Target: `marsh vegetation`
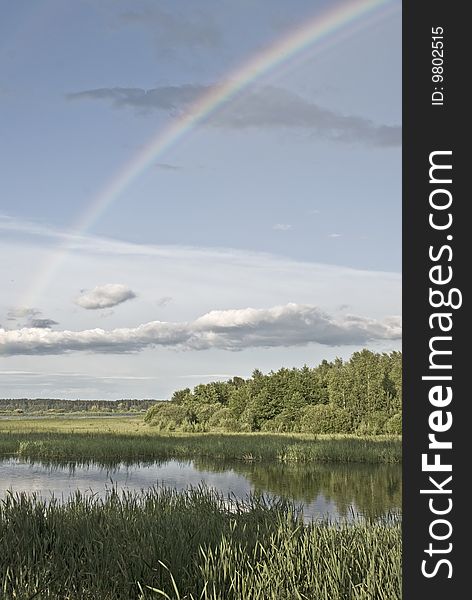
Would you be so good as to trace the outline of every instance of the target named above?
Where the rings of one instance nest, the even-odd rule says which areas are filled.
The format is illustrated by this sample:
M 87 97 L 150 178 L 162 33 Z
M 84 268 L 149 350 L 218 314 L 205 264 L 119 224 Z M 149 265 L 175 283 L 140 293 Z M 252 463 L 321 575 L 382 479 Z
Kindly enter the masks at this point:
M 401 440 L 396 438 L 321 437 L 306 435 L 250 434 L 184 434 L 132 433 L 126 434 L 90 432 L 68 433 L 61 431 L 50 431 L 41 423 L 42 431 L 19 431 L 11 427 L 0 432 L 0 456 L 15 456 L 28 459 L 73 460 L 93 460 L 105 463 L 147 460 L 211 458 L 222 460 L 292 462 L 302 463 L 325 462 L 350 463 L 378 463 L 393 464 L 401 462 Z
M 303 525 L 292 505 L 284 500 L 270 501 L 255 495 L 243 503 L 226 499 L 217 493 L 198 487 L 180 494 L 171 490 L 153 489 L 140 493 L 121 494 L 111 491 L 105 499 L 77 494 L 66 503 L 46 502 L 30 495 L 6 495 L 0 506 L 0 537 L 2 541 L 0 560 L 0 576 L 4 599 L 77 600 L 91 599 L 112 600 L 166 598 L 174 600 L 276 600 L 296 598 L 309 600 L 366 599 L 397 600 L 401 595 L 401 527 L 394 518 L 387 518 L 382 522 L 349 524 L 322 522 Z

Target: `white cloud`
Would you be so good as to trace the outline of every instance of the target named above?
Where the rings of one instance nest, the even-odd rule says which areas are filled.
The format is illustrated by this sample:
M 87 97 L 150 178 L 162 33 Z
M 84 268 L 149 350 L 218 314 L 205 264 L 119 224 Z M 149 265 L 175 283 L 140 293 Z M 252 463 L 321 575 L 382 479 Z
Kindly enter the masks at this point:
M 261 309 L 290 304 L 315 306 L 339 325 L 348 312 L 383 324 L 384 316 L 401 314 L 401 274 L 364 270 L 297 260 L 268 253 L 231 249 L 133 243 L 87 235 L 74 235 L 43 225 L 39 232 L 36 223 L 8 219 L 9 232 L 0 236 L 0 255 L 9 257 L 9 261 L 0 261 L 0 279 L 6 283 L 15 274 L 16 284 L 2 287 L 0 309 L 5 329 L 10 328 L 5 318 L 11 306 L 33 307 L 42 313 L 33 318 L 51 318 L 61 323 L 52 330 L 32 330 L 29 345 L 23 335 L 8 339 L 1 331 L 0 359 L 3 369 L 44 373 L 86 373 L 87 377 L 37 377 L 36 386 L 26 374 L 0 378 L 0 397 L 42 396 L 76 398 L 167 398 L 186 381 L 193 386 L 203 380 L 197 374 L 220 373 L 249 377 L 255 367 L 267 371 L 285 366 L 315 365 L 323 359 L 334 360 L 337 355 L 344 358 L 365 346 L 382 352 L 400 348 L 400 340 L 382 339 L 357 345 L 333 346 L 315 344 L 267 347 L 249 346 L 247 339 L 240 342 L 241 352 L 229 352 L 223 348 L 236 345 L 235 340 L 220 330 L 216 336 L 217 344 L 204 351 L 179 351 L 184 345 L 149 345 L 140 352 L 130 353 L 124 334 L 123 350 L 110 345 L 110 333 L 162 319 L 170 326 L 174 323 L 188 325 L 215 309 L 251 307 Z M 86 310 L 71 303 L 80 288 L 92 289 L 97 283 L 122 282 L 139 294 L 139 301 L 123 303 L 114 309 Z M 93 344 L 82 343 L 84 352 L 66 350 L 64 329 L 73 332 L 93 331 L 96 326 L 104 330 L 100 338 L 104 348 L 98 356 Z M 112 376 L 157 376 L 155 380 L 102 379 Z M 27 315 L 14 323 L 26 328 L 31 326 Z M 166 296 L 174 298 L 165 308 L 155 303 Z M 204 331 L 190 339 L 206 343 Z M 195 374 L 195 379 L 179 379 L 182 374 Z M 341 312 L 338 305 L 347 302 L 350 308 Z M 39 337 L 43 341 L 38 350 L 34 346 Z M 52 386 L 43 388 L 41 381 L 52 382 Z M 100 317 L 106 312 L 112 312 L 105 321 Z M 50 336 L 55 333 L 59 336 L 59 343 Z M 56 354 L 48 354 L 47 343 Z M 244 333 L 242 326 L 234 335 Z M 279 339 L 286 334 L 281 329 Z
M 10 220 L 11 231 L 18 231 L 20 243 L 5 236 L 0 241 L 0 254 L 12 257 L 12 263 L 0 263 L 0 278 L 6 282 L 13 271 L 17 274 L 18 284 L 2 289 L 3 315 L 13 306 L 35 307 L 38 312 L 33 318 L 49 317 L 63 324 L 62 329 L 79 330 L 90 329 L 98 325 L 95 310 L 73 310 L 69 300 L 76 297 L 78 287 L 91 289 L 99 281 L 125 281 L 131 290 L 140 290 L 140 303 L 126 302 L 108 318 L 108 330 L 156 320 L 165 303 L 166 321 L 191 321 L 215 308 L 251 306 L 259 308 L 296 302 L 300 304 L 316 305 L 328 312 L 335 312 L 335 307 L 349 299 L 350 312 L 379 319 L 389 314 L 401 314 L 401 274 L 363 270 L 292 259 L 267 253 L 246 251 L 229 248 L 201 248 L 187 246 L 138 244 L 91 236 L 64 235 L 64 245 L 50 245 L 62 233 L 45 227 L 42 236 L 37 236 L 34 224 Z M 31 227 L 32 235 L 25 239 L 24 234 Z
M 286 231 L 291 229 L 292 227 L 292 225 L 288 224 L 283 224 L 279 223 L 272 226 L 274 227 L 271 227 L 275 230 L 282 231 Z
M 233 351 L 257 347 L 287 347 L 317 343 L 330 346 L 347 345 L 357 345 L 376 340 L 397 340 L 401 338 L 401 323 L 399 317 L 390 317 L 382 321 L 351 315 L 336 318 L 322 311 L 316 306 L 291 303 L 264 309 L 247 308 L 243 309 L 211 311 L 191 322 L 170 322 L 154 321 L 131 328 L 122 328 L 110 330 L 96 329 L 77 331 L 54 331 L 47 329 L 25 328 L 13 331 L 0 330 L 0 355 L 33 354 L 59 354 L 77 351 L 104 353 L 122 353 L 139 351 L 151 347 L 164 347 L 185 350 L 204 350 L 214 348 Z
M 93 310 L 113 307 L 126 301 L 135 298 L 136 294 L 128 287 L 122 284 L 107 284 L 103 285 L 100 285 L 89 291 L 84 291 L 76 300 L 76 304 L 84 308 Z

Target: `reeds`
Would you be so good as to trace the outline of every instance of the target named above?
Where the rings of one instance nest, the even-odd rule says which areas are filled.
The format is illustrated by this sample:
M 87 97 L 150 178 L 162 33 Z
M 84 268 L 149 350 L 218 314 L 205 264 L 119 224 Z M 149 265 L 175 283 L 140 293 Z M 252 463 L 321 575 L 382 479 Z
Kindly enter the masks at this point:
M 326 439 L 296 435 L 264 434 L 177 434 L 173 435 L 97 433 L 70 433 L 39 431 L 17 432 L 0 433 L 0 456 L 15 456 L 27 459 L 58 460 L 93 460 L 102 463 L 148 461 L 152 460 L 183 459 L 188 460 L 205 457 L 217 459 L 249 461 L 310 462 L 365 463 L 395 464 L 401 462 L 401 440 L 393 440 L 351 437 Z
M 337 524 L 325 522 L 303 525 L 292 504 L 282 500 L 269 500 L 261 496 L 252 496 L 244 503 L 224 497 L 200 486 L 180 494 L 173 490 L 153 488 L 139 493 L 118 493 L 112 489 L 105 498 L 79 493 L 66 502 L 43 500 L 33 495 L 7 495 L 0 504 L 0 535 L 2 551 L 0 555 L 0 596 L 6 600 L 123 600 L 166 599 L 175 600 L 394 600 L 401 598 L 401 527 L 397 520 Z

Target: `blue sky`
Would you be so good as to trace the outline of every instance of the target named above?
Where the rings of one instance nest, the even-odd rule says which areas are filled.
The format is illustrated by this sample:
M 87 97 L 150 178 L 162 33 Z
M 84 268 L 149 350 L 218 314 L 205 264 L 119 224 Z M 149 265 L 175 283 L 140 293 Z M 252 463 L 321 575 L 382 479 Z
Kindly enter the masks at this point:
M 3 290 L 0 301 L 0 396 L 104 397 L 166 397 L 176 388 L 235 374 L 248 376 L 255 366 L 266 370 L 345 356 L 364 346 L 383 351 L 399 348 L 401 236 L 401 2 L 391 1 L 387 7 L 313 46 L 265 76 L 154 160 L 86 231 L 76 231 L 77 222 L 99 192 L 164 127 L 186 111 L 189 89 L 196 96 L 218 83 L 260 51 L 334 4 L 329 2 L 265 0 L 217 1 L 85 0 L 12 3 L 0 0 L 0 109 L 2 113 L 0 215 Z M 56 259 L 59 250 L 64 256 L 43 287 L 35 283 Z

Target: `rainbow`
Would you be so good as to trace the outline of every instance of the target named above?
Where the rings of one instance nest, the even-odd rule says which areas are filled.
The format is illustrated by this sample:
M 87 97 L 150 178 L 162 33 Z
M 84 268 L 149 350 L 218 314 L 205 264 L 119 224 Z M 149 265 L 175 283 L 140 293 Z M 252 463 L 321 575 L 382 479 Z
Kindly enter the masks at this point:
M 92 200 L 72 229 L 72 233 L 79 236 L 88 230 L 138 176 L 150 166 L 161 155 L 221 107 L 263 76 L 271 73 L 294 57 L 349 25 L 356 27 L 364 21 L 366 17 L 398 3 L 393 0 L 352 0 L 335 6 L 323 13 L 317 15 L 302 26 L 297 28 L 268 47 L 234 71 L 221 83 L 212 87 L 205 93 L 182 115 L 178 117 L 152 137 L 142 150 L 131 159 Z M 31 306 L 44 291 L 67 256 L 69 251 L 68 243 L 66 242 L 56 249 L 44 268 L 40 269 L 21 306 Z

